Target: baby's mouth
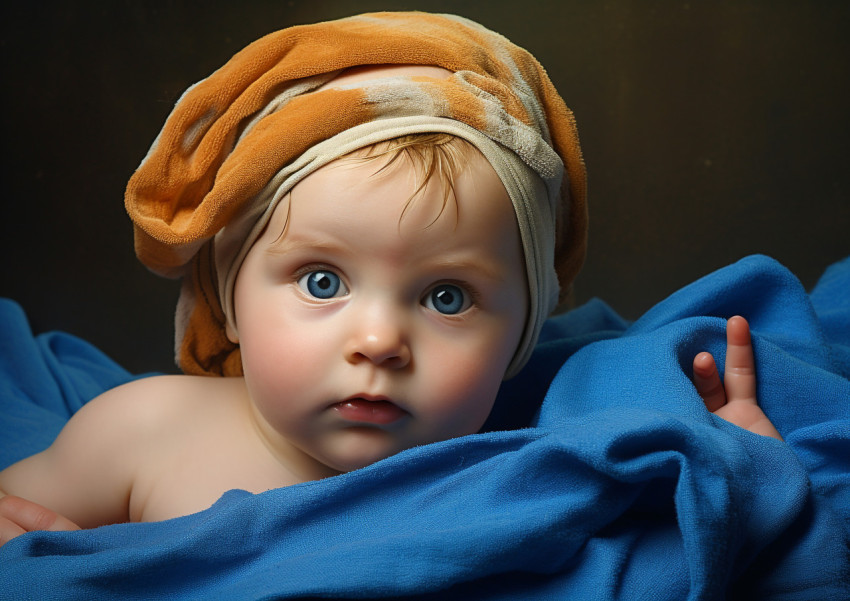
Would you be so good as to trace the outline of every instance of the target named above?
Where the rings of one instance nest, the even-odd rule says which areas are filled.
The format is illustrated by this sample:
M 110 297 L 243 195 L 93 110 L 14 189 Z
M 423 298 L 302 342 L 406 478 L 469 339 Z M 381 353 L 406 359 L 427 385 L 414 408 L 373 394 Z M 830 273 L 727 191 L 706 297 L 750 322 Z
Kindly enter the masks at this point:
M 374 397 L 370 397 L 365 396 L 355 396 L 335 404 L 331 407 L 346 421 L 364 424 L 389 425 L 405 417 L 409 413 L 388 399 Z

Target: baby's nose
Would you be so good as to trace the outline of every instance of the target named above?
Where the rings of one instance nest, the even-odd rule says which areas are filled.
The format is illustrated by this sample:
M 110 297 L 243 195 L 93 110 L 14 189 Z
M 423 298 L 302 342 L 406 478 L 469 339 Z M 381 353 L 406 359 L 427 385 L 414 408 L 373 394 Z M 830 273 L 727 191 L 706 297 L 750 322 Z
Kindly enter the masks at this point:
M 378 366 L 393 369 L 400 369 L 405 367 L 411 362 L 411 355 L 410 348 L 405 331 L 398 318 L 385 313 L 380 313 L 355 325 L 353 334 L 350 338 L 345 349 L 346 359 L 352 363 L 368 361 Z

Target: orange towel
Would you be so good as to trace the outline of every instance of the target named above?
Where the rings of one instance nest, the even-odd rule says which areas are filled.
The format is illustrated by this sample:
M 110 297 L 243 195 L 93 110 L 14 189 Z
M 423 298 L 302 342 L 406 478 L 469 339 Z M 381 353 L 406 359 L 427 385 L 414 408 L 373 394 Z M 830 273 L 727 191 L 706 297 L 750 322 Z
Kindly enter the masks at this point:
M 538 62 L 526 51 L 472 21 L 455 16 L 420 13 L 373 13 L 335 21 L 285 29 L 263 37 L 238 53 L 220 69 L 184 93 L 126 190 L 126 207 L 134 224 L 137 257 L 156 274 L 185 278 L 177 313 L 177 362 L 187 374 L 241 375 L 239 349 L 225 337 L 233 281 L 242 257 L 268 217 L 274 199 L 303 176 L 338 156 L 338 150 L 418 131 L 444 131 L 467 137 L 492 160 L 501 152 L 509 166 L 497 171 L 504 180 L 513 163 L 536 175 L 541 185 L 519 182 L 510 193 L 518 215 L 531 282 L 532 314 L 517 365 L 523 364 L 560 292 L 563 299 L 584 259 L 587 221 L 585 198 L 586 176 L 574 119 Z M 454 72 L 447 80 L 418 77 L 369 82 L 348 88 L 318 88 L 346 68 L 371 64 L 436 65 Z

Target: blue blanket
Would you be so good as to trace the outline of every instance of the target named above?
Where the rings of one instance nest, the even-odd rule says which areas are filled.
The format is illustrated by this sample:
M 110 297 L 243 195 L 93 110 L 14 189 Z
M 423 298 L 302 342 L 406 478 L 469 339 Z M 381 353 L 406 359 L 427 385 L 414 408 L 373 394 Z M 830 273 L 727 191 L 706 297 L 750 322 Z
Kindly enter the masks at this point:
M 716 272 L 675 293 L 631 325 L 601 302 L 593 301 L 547 324 L 533 360 L 520 376 L 505 384 L 484 433 L 413 449 L 346 475 L 255 495 L 232 490 L 207 511 L 166 522 L 118 525 L 71 533 L 29 533 L 0 548 L 0 597 L 12 599 L 265 599 L 312 598 L 523 599 L 850 599 L 850 258 L 831 267 L 810 295 L 786 269 L 767 257 L 754 256 Z M 132 377 L 89 345 L 64 333 L 32 337 L 22 311 L 11 302 L 0 303 L 0 467 L 47 446 L 68 417 L 93 395 Z M 725 319 L 735 313 L 748 317 L 754 337 L 760 402 L 787 442 L 748 433 L 707 413 L 690 380 L 690 363 L 699 350 L 711 350 L 723 365 Z

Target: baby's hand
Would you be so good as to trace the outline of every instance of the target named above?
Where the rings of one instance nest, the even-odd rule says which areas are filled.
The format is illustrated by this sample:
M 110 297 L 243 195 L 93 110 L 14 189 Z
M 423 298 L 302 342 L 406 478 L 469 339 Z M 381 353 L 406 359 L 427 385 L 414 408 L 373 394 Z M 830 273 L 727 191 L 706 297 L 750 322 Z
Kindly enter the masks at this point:
M 0 499 L 0 547 L 13 538 L 30 531 L 43 530 L 57 531 L 64 530 L 79 530 L 78 526 L 63 516 L 47 508 L 22 498 L 4 494 Z
M 721 381 L 714 359 L 711 354 L 704 352 L 697 355 L 693 362 L 694 383 L 708 410 L 731 423 L 755 433 L 782 440 L 781 436 L 767 417 L 757 403 L 755 367 L 748 323 L 743 317 L 735 316 L 727 321 L 727 345 L 724 381 Z

